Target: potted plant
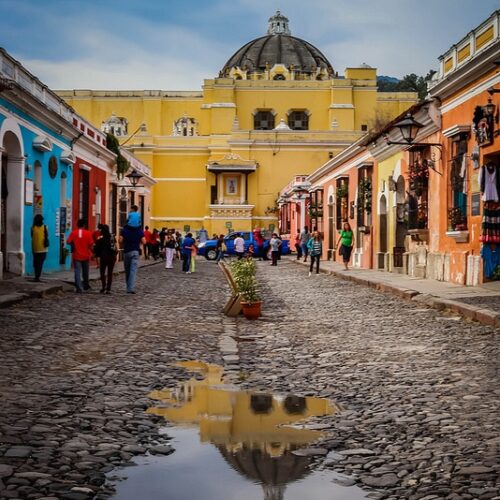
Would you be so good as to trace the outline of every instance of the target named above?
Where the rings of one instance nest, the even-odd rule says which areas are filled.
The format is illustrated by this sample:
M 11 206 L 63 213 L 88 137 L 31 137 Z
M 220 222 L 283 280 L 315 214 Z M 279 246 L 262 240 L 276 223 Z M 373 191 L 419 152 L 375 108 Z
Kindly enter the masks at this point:
M 459 207 L 455 207 L 448 210 L 448 219 L 450 227 L 454 231 L 462 231 L 467 229 L 466 221 L 466 217 L 464 217 L 462 211 Z
M 372 185 L 371 178 L 367 177 L 360 180 L 358 190 L 358 202 L 360 209 L 365 211 L 368 214 L 370 214 L 372 209 Z
M 410 189 L 415 192 L 416 196 L 421 197 L 428 185 L 429 169 L 427 160 L 423 160 L 423 162 L 416 161 L 414 164 L 410 165 L 409 173 Z
M 256 266 L 253 259 L 242 259 L 231 263 L 231 270 L 237 289 L 241 296 L 241 303 L 244 316 L 248 319 L 255 320 L 261 315 L 261 305 L 262 303 L 256 278 Z

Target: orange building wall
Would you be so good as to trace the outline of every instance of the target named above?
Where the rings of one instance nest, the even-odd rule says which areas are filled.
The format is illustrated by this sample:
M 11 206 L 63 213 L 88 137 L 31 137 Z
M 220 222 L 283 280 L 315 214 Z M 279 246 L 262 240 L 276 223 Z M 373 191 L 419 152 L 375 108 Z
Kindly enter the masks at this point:
M 440 241 L 440 252 L 450 253 L 450 281 L 454 283 L 465 284 L 466 280 L 467 259 L 468 255 L 479 255 L 481 244 L 480 239 L 482 214 L 471 217 L 471 200 L 472 188 L 477 182 L 477 177 L 480 169 L 473 169 L 471 160 L 469 158 L 468 175 L 468 219 L 469 241 L 465 243 L 457 243 L 452 237 L 446 236 L 447 226 L 447 210 L 440 210 L 440 225 L 442 237 Z M 442 128 L 445 130 L 455 125 L 471 125 L 476 106 L 484 106 L 488 103 L 489 94 L 484 91 L 442 115 Z M 443 167 L 445 174 L 441 183 L 439 196 L 443 202 L 448 201 L 451 164 L 452 146 L 451 139 L 443 137 Z M 474 82 L 465 87 L 442 103 L 443 106 L 481 84 L 481 82 L 491 76 L 493 71 L 482 79 Z M 498 137 L 491 146 L 480 148 L 480 165 L 483 165 L 484 156 L 499 150 Z M 468 142 L 467 154 L 470 155 L 476 143 L 475 134 L 471 131 Z M 493 101 L 498 107 L 500 103 L 499 94 L 493 94 Z M 473 192 L 478 192 L 476 187 Z

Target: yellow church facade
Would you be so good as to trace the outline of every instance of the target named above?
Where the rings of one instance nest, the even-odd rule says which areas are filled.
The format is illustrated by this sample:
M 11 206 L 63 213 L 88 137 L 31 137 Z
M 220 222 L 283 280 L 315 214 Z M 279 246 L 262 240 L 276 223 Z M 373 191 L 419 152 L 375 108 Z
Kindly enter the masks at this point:
M 278 225 L 277 196 L 293 175 L 308 175 L 381 122 L 385 122 L 398 115 L 416 101 L 415 93 L 382 93 L 377 90 L 376 69 L 365 65 L 346 69 L 343 76 L 338 75 L 324 55 L 309 43 L 291 35 L 287 18 L 277 11 L 269 20 L 268 33 L 248 43 L 233 54 L 216 78 L 205 79 L 201 92 L 152 90 L 123 91 L 68 90 L 58 92 L 75 110 L 97 126 L 111 128 L 122 144 L 151 168 L 155 181 L 149 213 L 152 226 L 196 231 L 203 227 L 210 233 L 226 233 L 229 229 L 248 230 L 259 227 L 271 230 Z

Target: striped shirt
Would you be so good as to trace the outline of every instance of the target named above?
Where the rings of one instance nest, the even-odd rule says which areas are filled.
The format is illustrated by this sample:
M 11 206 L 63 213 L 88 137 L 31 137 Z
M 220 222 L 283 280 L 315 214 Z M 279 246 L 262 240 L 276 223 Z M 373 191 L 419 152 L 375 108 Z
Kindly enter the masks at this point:
M 312 256 L 321 255 L 322 251 L 322 246 L 321 241 L 314 241 L 312 245 L 312 249 L 311 254 Z

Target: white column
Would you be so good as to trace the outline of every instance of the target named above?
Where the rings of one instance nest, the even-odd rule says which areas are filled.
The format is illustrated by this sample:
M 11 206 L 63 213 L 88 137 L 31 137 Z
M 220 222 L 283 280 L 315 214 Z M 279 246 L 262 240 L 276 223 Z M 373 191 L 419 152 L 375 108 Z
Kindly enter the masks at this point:
M 7 186 L 9 194 L 7 199 L 6 222 L 6 237 L 7 241 L 6 250 L 7 255 L 5 257 L 8 271 L 15 274 L 20 275 L 24 274 L 25 264 L 25 255 L 23 250 L 24 204 L 24 182 L 25 174 L 24 169 L 25 161 L 25 157 L 18 157 L 8 156 Z

